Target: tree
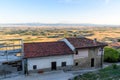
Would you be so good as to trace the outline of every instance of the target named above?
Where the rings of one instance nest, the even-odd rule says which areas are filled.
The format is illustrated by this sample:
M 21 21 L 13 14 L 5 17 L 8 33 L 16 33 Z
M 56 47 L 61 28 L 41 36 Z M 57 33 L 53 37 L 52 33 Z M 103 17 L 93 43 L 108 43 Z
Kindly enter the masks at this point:
M 117 50 L 119 54 L 119 63 L 120 61 L 120 49 L 117 49 Z
M 119 61 L 119 56 L 120 56 L 119 52 L 115 49 L 109 47 L 105 47 L 104 50 L 104 61 L 109 62 L 115 62 Z

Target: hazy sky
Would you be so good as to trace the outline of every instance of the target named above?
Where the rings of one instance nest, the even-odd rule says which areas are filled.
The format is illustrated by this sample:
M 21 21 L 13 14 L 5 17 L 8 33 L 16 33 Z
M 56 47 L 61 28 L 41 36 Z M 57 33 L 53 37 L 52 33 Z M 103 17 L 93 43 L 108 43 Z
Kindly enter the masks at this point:
M 0 23 L 23 23 L 32 22 L 49 23 L 86 23 L 103 24 L 120 24 L 120 0 L 0 0 Z

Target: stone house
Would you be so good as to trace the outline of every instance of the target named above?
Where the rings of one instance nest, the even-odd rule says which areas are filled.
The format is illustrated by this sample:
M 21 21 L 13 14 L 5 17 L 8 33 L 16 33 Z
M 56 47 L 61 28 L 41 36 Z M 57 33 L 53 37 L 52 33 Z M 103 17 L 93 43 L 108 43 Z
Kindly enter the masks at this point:
M 89 68 L 98 68 L 102 67 L 103 64 L 104 46 L 107 46 L 107 44 L 99 42 L 95 39 L 96 40 L 92 40 L 87 38 L 80 37 L 82 38 L 65 38 L 56 42 L 47 42 L 29 43 L 25 43 L 24 46 L 24 54 L 26 62 L 27 70 L 30 71 L 35 71 L 39 70 L 43 71 L 54 70 L 58 70 L 60 69 L 65 70 L 69 70 L 73 69 L 75 70 Z
M 104 46 L 107 46 L 107 44 L 99 42 L 95 39 L 93 40 L 86 38 L 82 37 L 80 38 L 66 38 L 61 40 L 67 43 L 66 44 L 71 48 L 71 50 L 75 53 L 73 54 L 74 56 L 74 66 L 75 64 L 74 68 L 75 67 L 74 69 L 82 69 L 94 67 L 94 68 L 98 68 L 102 67 L 103 63 L 103 61 L 104 49 L 103 51 Z
M 116 49 L 120 49 L 120 42 L 114 42 L 110 44 L 109 45 L 109 46 Z

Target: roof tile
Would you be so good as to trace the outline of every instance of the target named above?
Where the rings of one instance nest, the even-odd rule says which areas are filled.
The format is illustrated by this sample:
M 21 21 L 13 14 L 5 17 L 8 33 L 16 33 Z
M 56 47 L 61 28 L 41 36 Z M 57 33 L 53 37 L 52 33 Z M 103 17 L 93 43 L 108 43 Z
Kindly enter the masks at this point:
M 25 58 L 40 57 L 51 56 L 62 55 L 66 55 L 73 54 L 73 52 L 64 42 L 60 41 L 58 42 L 45 42 L 31 43 L 26 43 L 24 44 L 24 48 Z
M 94 47 L 107 46 L 107 44 L 105 43 L 97 42 L 99 41 L 93 42 L 95 41 L 87 38 L 81 37 L 83 38 L 65 38 L 76 48 L 87 48 Z

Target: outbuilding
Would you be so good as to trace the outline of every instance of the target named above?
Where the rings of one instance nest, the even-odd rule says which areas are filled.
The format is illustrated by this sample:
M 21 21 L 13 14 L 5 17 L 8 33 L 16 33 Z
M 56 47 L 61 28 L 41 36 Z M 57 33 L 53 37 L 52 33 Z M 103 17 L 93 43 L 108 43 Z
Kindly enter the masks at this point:
M 65 70 L 70 68 L 72 67 L 74 63 L 73 62 L 73 54 L 74 54 L 72 50 L 68 47 L 66 43 L 62 41 L 57 41 L 59 42 L 46 42 L 30 43 L 25 43 L 24 46 L 24 51 L 25 55 L 24 53 L 27 69 L 29 71 L 39 71 L 37 70 L 42 71 L 57 70 L 63 69 Z

